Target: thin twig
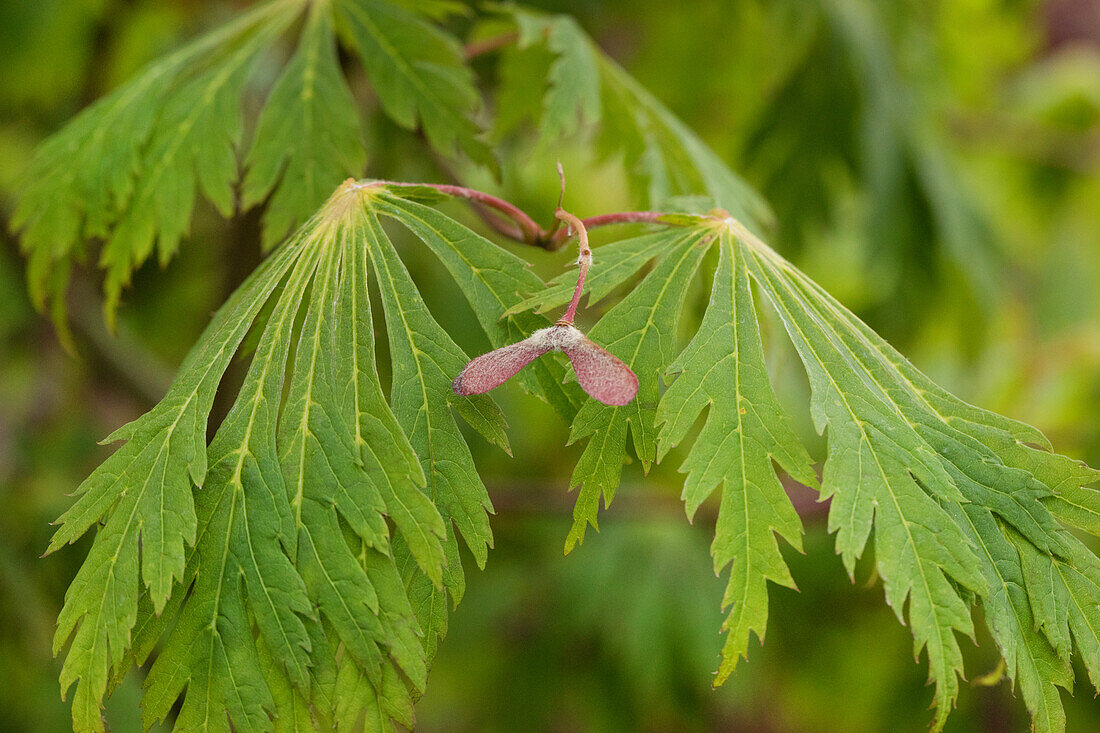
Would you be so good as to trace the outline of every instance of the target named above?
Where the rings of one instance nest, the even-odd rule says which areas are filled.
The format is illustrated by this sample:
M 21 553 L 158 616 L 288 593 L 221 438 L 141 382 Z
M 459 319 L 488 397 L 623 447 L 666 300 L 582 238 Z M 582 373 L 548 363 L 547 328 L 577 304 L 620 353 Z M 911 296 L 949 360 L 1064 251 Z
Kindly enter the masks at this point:
M 558 222 L 565 222 L 567 226 L 563 233 L 563 240 L 568 238 L 573 232 L 577 235 L 579 252 L 577 261 L 578 269 L 577 283 L 570 303 L 564 315 L 556 324 L 569 326 L 573 324 L 587 274 L 592 263 L 592 253 L 590 248 L 586 226 L 579 218 L 565 210 L 562 205 L 565 191 L 565 176 L 562 164 L 559 159 L 557 163 L 557 170 L 559 177 L 559 196 L 555 212 L 555 227 Z M 552 240 L 557 234 L 557 230 L 553 229 L 547 233 L 547 240 Z
M 628 211 L 594 216 L 580 220 L 587 229 L 591 229 L 613 224 L 636 223 L 660 223 L 665 214 L 661 212 L 643 211 Z M 546 248 L 553 251 L 562 247 L 568 239 L 568 232 L 560 229 L 550 236 Z
M 584 283 L 589 269 L 592 263 L 592 254 L 589 243 L 586 227 L 583 221 L 574 215 L 566 211 L 559 205 L 555 212 L 555 217 L 569 225 L 563 231 L 567 238 L 571 230 L 578 236 L 579 253 L 577 261 L 578 269 L 578 277 L 576 287 L 570 303 L 563 317 L 558 321 L 558 325 L 571 325 L 574 321 L 576 312 L 583 290 Z
M 519 35 L 518 31 L 512 31 L 499 35 L 468 43 L 464 49 L 466 59 L 469 60 L 510 45 L 518 39 Z
M 450 184 L 417 183 L 376 180 L 367 185 L 382 185 L 400 187 L 428 187 L 443 193 L 472 201 L 500 212 L 513 221 L 518 226 L 518 232 L 511 233 L 501 230 L 496 223 L 489 223 L 505 234 L 521 242 L 537 246 L 544 237 L 545 231 L 525 212 L 513 204 L 493 195 L 473 189 Z
M 493 229 L 514 241 L 554 251 L 563 247 L 570 235 L 569 230 L 558 226 L 561 218 L 556 218 L 555 225 L 548 230 L 543 228 L 519 207 L 505 200 L 487 193 L 458 185 L 380 180 L 374 180 L 359 185 L 366 186 L 425 187 L 473 202 L 475 211 Z M 665 213 L 649 211 L 629 211 L 600 215 L 578 220 L 586 230 L 614 224 L 639 223 L 665 223 L 671 226 L 677 226 L 676 222 L 664 222 Z M 504 221 L 492 212 L 498 212 L 515 225 Z
M 493 212 L 493 210 L 486 206 L 477 202 L 472 202 L 472 208 L 482 221 L 495 231 L 510 239 L 520 242 L 525 242 L 525 236 L 522 230 L 518 226 L 507 221 Z

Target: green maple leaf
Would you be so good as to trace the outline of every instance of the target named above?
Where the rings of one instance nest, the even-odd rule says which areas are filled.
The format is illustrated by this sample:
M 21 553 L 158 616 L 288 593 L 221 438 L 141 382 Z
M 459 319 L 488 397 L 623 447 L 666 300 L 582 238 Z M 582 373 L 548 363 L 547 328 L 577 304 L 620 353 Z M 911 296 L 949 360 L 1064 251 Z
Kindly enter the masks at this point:
M 493 141 L 500 141 L 528 126 L 537 127 L 543 113 L 543 102 L 546 92 L 542 85 L 531 83 L 533 79 L 546 79 L 555 56 L 542 43 L 520 47 L 519 43 L 501 49 L 497 69 L 498 81 L 494 96 L 494 116 L 491 132 Z
M 844 351 L 830 337 L 828 324 L 816 321 L 810 305 L 793 293 L 789 281 L 759 266 L 761 258 L 754 256 L 752 263 L 761 286 L 776 305 L 809 374 L 814 396 L 814 417 L 819 430 L 829 427 L 829 452 L 822 481 L 822 495 L 832 497 L 828 529 L 837 532 L 837 548 L 851 574 L 874 525 L 876 529 L 876 559 L 890 605 L 900 619 L 907 598 L 909 602 L 909 620 L 918 650 L 927 647 L 931 677 L 937 684 L 937 706 L 941 724 L 958 692 L 958 676 L 962 671 L 962 655 L 953 631 L 974 635 L 969 611 L 954 582 L 980 594 L 988 589 L 974 568 L 978 563 L 972 542 L 936 499 L 957 502 L 965 500 L 936 457 L 907 422 L 894 418 L 883 405 L 883 398 L 851 367 L 846 367 Z
M 299 0 L 273 0 L 147 67 L 134 79 L 90 106 L 39 148 L 29 171 L 11 224 L 22 232 L 22 247 L 29 257 L 28 280 L 33 300 L 40 307 L 50 298 L 55 304 L 55 321 L 64 322 L 64 306 L 60 301 L 68 282 L 68 269 L 73 259 L 83 256 L 85 238 L 108 238 L 114 243 L 103 253 L 103 266 L 111 271 L 108 289 L 114 301 L 130 270 L 151 254 L 155 238 L 163 234 L 161 256 L 169 256 L 186 230 L 198 181 L 223 211 L 231 209 L 231 184 L 237 176 L 232 146 L 239 134 L 239 120 L 232 94 L 238 91 L 252 59 L 290 23 L 303 5 Z M 125 219 L 126 231 L 115 233 Z
M 472 74 L 465 63 L 460 45 L 453 37 L 404 8 L 382 0 L 335 0 L 335 7 L 346 37 L 359 54 L 386 113 L 403 127 L 414 129 L 419 123 L 432 146 L 446 155 L 452 155 L 457 147 L 472 160 L 495 168 L 493 153 L 479 137 L 479 127 L 471 120 L 471 114 L 479 104 L 480 97 L 474 85 Z
M 801 526 L 776 477 L 772 461 L 806 484 L 816 484 L 804 451 L 792 435 L 766 377 L 750 284 L 754 280 L 777 312 L 810 377 L 814 423 L 830 436 L 820 492 L 831 501 L 828 526 L 850 574 L 874 530 L 877 568 L 890 607 L 913 631 L 916 653 L 925 652 L 936 691 L 934 729 L 941 729 L 957 696 L 964 664 L 956 633 L 974 636 L 971 607 L 979 602 L 1038 730 L 1062 731 L 1065 719 L 1056 687 L 1072 688 L 1072 657 L 1076 648 L 1095 683 L 1100 649 L 1100 561 L 1061 528 L 1057 520 L 1095 531 L 1099 472 L 1050 451 L 1049 442 L 1033 427 L 967 404 L 933 383 L 847 310 L 734 219 L 677 216 L 679 243 L 658 247 L 660 233 L 596 250 L 609 272 L 600 282 L 597 265 L 586 288 L 592 300 L 601 299 L 657 255 L 658 263 L 624 299 L 606 313 L 591 334 L 637 370 L 641 387 L 630 413 L 586 403 L 575 420 L 571 437 L 591 437 L 570 482 L 582 486 L 566 548 L 581 540 L 586 522 L 594 524 L 600 495 L 610 498 L 618 483 L 628 424 L 643 464 L 652 459 L 653 421 L 658 424 L 658 458 L 686 436 L 704 406 L 708 418 L 681 470 L 687 473 L 684 492 L 689 517 L 718 484 L 723 486 L 713 551 L 717 570 L 732 565 L 724 605 L 733 605 L 723 629 L 729 632 L 717 681 L 723 681 L 746 651 L 751 633 L 763 636 L 767 618 L 767 581 L 794 586 L 773 533 L 799 547 Z M 672 336 L 685 274 L 668 264 L 674 256 L 684 256 L 692 237 L 719 240 L 720 256 L 708 308 L 696 336 L 676 361 L 659 338 L 647 344 L 649 334 Z M 515 306 L 556 307 L 568 297 L 569 278 L 562 276 L 544 292 Z M 656 367 L 676 377 L 655 412 L 646 408 L 657 393 Z
M 290 560 L 297 554 L 298 534 L 279 460 L 276 441 L 279 404 L 296 313 L 326 250 L 307 238 L 270 315 L 239 396 L 209 447 L 210 469 L 202 490 L 195 495 L 200 527 L 195 554 L 195 586 L 182 607 L 178 621 L 150 673 L 148 684 L 155 697 L 169 703 L 186 690 L 177 725 L 183 729 L 212 727 L 228 731 L 230 724 L 260 728 L 273 704 L 268 686 L 261 683 L 261 668 L 251 634 L 252 622 L 291 684 L 306 693 L 309 688 L 310 644 L 306 623 L 314 615 L 304 583 Z M 146 716 L 163 717 L 168 709 L 149 709 Z
M 344 353 L 351 362 L 348 373 L 350 378 L 342 392 L 341 403 L 353 407 L 355 416 L 351 429 L 358 457 L 369 478 L 383 498 L 387 514 L 396 527 L 405 546 L 424 574 L 437 586 L 441 585 L 445 560 L 442 539 L 446 534 L 443 520 L 430 498 L 423 493 L 426 479 L 417 454 L 387 403 L 377 372 L 373 325 L 367 287 L 369 270 L 366 251 L 359 242 L 364 233 L 363 225 L 359 223 L 347 231 L 349 252 L 343 263 L 342 298 L 348 315 L 338 336 L 340 343 L 355 344 L 351 350 L 334 347 L 334 354 Z M 346 501 L 344 511 L 350 516 L 360 505 Z M 357 522 L 350 518 L 348 523 L 355 527 Z
M 797 480 L 814 487 L 817 483 L 809 457 L 789 426 L 768 379 L 742 245 L 727 232 L 719 236 L 720 257 L 707 310 L 693 340 L 667 370 L 678 375 L 661 400 L 657 414 L 659 458 L 684 438 L 703 408 L 709 406 L 707 421 L 680 470 L 687 473 L 683 494 L 689 519 L 720 483 L 723 487 L 712 551 L 716 572 L 733 563 L 723 605 L 733 605 L 723 628 L 729 631 L 715 685 L 722 683 L 734 669 L 739 657 L 747 655 L 750 631 L 763 640 L 768 611 L 767 580 L 793 588 L 795 583 L 780 553 L 773 531 L 800 550 L 802 525 L 773 468 L 773 460 Z
M 128 441 L 79 486 L 77 502 L 59 519 L 60 526 L 47 551 L 51 552 L 83 535 L 99 520 L 105 523 L 67 594 L 55 638 L 55 653 L 76 630 L 62 674 L 63 689 L 79 679 L 74 706 L 74 722 L 79 728 L 100 730 L 98 702 L 106 688 L 108 666 L 119 665 L 137 619 L 139 590 L 138 546 L 141 541 L 141 574 L 156 612 L 164 609 L 173 584 L 183 577 L 185 545 L 194 542 L 198 523 L 191 494 L 191 483 L 201 485 L 207 472 L 206 421 L 219 382 L 233 354 L 262 305 L 293 262 L 293 245 L 265 263 L 223 306 L 181 368 L 180 374 L 164 399 L 152 411 L 106 438 Z
M 164 719 L 178 703 L 177 730 L 289 729 L 348 722 L 349 711 L 339 696 L 346 691 L 379 721 L 411 723 L 411 699 L 425 688 L 428 662 L 446 625 L 445 595 L 460 599 L 464 585 L 454 525 L 483 565 L 491 538 L 486 511 L 492 509 L 453 416 L 449 380 L 467 359 L 431 318 L 379 223 L 376 206 L 392 215 L 408 203 L 372 186 L 344 185 L 294 237 L 279 248 L 223 307 L 187 359 L 166 398 L 150 412 L 110 437 L 128 441 L 85 482 L 51 543 L 51 552 L 103 522 L 59 618 L 56 648 L 72 638 L 61 679 L 65 689 L 75 682 L 74 729 L 101 732 L 100 700 L 132 664 L 141 663 L 162 643 L 148 676 L 144 718 L 147 724 Z M 386 307 L 396 374 L 416 369 L 416 379 L 395 381 L 394 411 L 386 400 L 378 377 L 367 283 L 372 266 Z M 260 334 L 242 388 L 208 448 L 205 427 L 216 390 L 229 361 L 254 323 Z M 507 448 L 502 416 L 488 398 L 455 404 L 453 408 L 489 439 Z M 463 228 L 432 211 L 429 221 L 451 234 Z M 496 303 L 496 313 L 519 296 Z
M 830 452 L 824 471 L 823 493 L 834 497 L 828 522 L 850 571 L 874 524 L 876 535 L 876 558 L 889 602 L 899 617 L 906 598 L 917 651 L 926 649 L 936 692 L 935 728 L 941 728 L 957 694 L 962 661 L 954 631 L 972 634 L 972 624 L 960 585 L 976 593 L 985 607 L 990 628 L 1002 649 L 1010 677 L 1019 683 L 1038 730 L 1063 730 L 1065 717 L 1054 686 L 1071 684 L 1066 636 L 1050 620 L 1035 622 L 1028 594 L 1018 590 L 1024 583 L 1021 555 L 1012 549 L 1011 536 L 1028 545 L 1033 561 L 1057 570 L 1068 555 L 1090 563 L 1096 560 L 1062 531 L 1048 507 L 1061 503 L 1061 493 L 1084 494 L 1081 483 L 1096 481 L 1097 472 L 1045 450 L 1050 444 L 1034 428 L 963 403 L 934 384 L 838 303 L 745 230 L 737 228 L 752 253 L 750 270 L 777 309 L 810 375 L 814 396 L 814 416 L 820 430 L 828 425 Z M 1076 622 L 1080 629 L 1097 616 L 1095 608 L 1083 608 Z M 1048 627 L 1062 649 L 1063 657 L 1035 627 Z M 1095 642 L 1087 639 L 1078 645 L 1089 660 Z
M 545 145 L 578 132 L 582 118 L 588 124 L 598 123 L 601 112 L 601 99 L 598 51 L 593 43 L 572 17 L 561 15 L 549 15 L 513 6 L 502 8 L 514 21 L 518 29 L 517 47 L 522 51 L 543 43 L 553 59 L 546 69 L 546 86 L 541 98 L 542 108 L 539 121 L 540 143 Z M 531 87 L 529 79 L 516 81 L 526 87 Z M 508 88 L 505 94 L 511 94 L 515 91 Z
M 226 218 L 235 213 L 239 147 L 244 136 L 243 96 L 256 63 L 304 11 L 306 15 L 296 49 L 264 105 L 246 156 L 241 202 L 246 208 L 267 199 L 263 243 L 268 249 L 312 214 L 341 179 L 360 172 L 365 162 L 359 116 L 339 64 L 335 31 L 360 54 L 384 112 L 409 130 L 420 126 L 431 144 L 449 157 L 460 150 L 473 160 L 493 168 L 497 165 L 473 118 L 481 100 L 457 40 L 431 23 L 456 10 L 451 2 L 420 4 L 411 9 L 385 0 L 338 0 L 310 3 L 305 0 L 271 0 L 149 66 L 134 79 L 95 103 L 42 145 L 29 169 L 12 221 L 29 259 L 28 279 L 33 301 L 40 309 L 50 302 L 62 336 L 67 339 L 63 298 L 73 262 L 84 258 L 86 239 L 103 239 L 98 265 L 105 271 L 105 314 L 110 322 L 133 272 L 155 254 L 163 266 L 189 234 L 191 216 L 201 194 Z
M 668 199 L 680 195 L 709 195 L 717 206 L 726 210 L 750 227 L 770 224 L 774 218 L 766 202 L 736 174 L 689 128 L 648 91 L 610 58 L 602 57 L 601 62 L 601 77 L 605 92 L 606 105 L 603 120 L 614 119 L 600 139 L 600 146 L 606 151 L 622 151 L 628 166 L 637 171 L 648 184 L 646 197 L 651 206 L 662 206 Z
M 595 44 L 569 16 L 547 14 L 506 4 L 493 9 L 511 19 L 518 31 L 517 52 L 508 56 L 498 104 L 502 117 L 498 135 L 508 131 L 528 117 L 538 122 L 540 145 L 577 133 L 582 124 L 598 128 L 597 147 L 605 157 L 621 156 L 633 184 L 641 184 L 641 197 L 652 207 L 663 207 L 668 199 L 680 195 L 708 195 L 714 203 L 750 226 L 772 223 L 773 216 L 766 202 L 719 158 L 693 131 Z M 546 82 L 540 110 L 534 109 L 529 76 L 523 77 L 516 73 L 520 69 L 530 72 L 545 70 Z M 544 45 L 552 60 L 530 52 Z
M 991 512 L 981 507 L 948 507 L 960 524 L 968 528 L 976 538 L 981 563 L 979 567 L 989 586 L 989 592 L 983 596 L 983 607 L 986 613 L 986 623 L 1001 651 L 1008 677 L 1019 687 L 1025 704 L 1032 716 L 1033 730 L 1044 733 L 1065 730 L 1065 717 L 1057 687 L 1072 687 L 1072 671 L 1040 630 L 1027 595 L 1024 572 L 1021 567 L 1021 556 Z M 941 725 L 947 711 L 941 710 L 937 712 L 937 725 Z M 1052 564 L 1051 558 L 1044 556 L 1040 563 Z
M 572 487 L 580 487 L 574 514 L 574 520 L 565 545 L 567 552 L 583 540 L 587 524 L 597 527 L 596 518 L 601 495 L 606 506 L 612 499 L 620 479 L 628 425 L 637 456 L 647 469 L 656 457 L 656 434 L 654 416 L 657 408 L 659 375 L 674 356 L 676 327 L 686 290 L 706 251 L 709 232 L 702 227 L 684 231 L 673 229 L 664 233 L 665 245 L 656 266 L 629 295 L 609 310 L 589 332 L 590 338 L 624 361 L 638 377 L 639 389 L 634 401 L 622 407 L 607 407 L 590 398 L 579 410 L 570 430 L 570 443 L 587 438 L 587 444 L 569 482 Z
M 292 21 L 297 9 L 291 8 L 261 23 L 238 43 L 224 46 L 225 57 L 177 87 L 164 99 L 151 134 L 138 160 L 140 186 L 136 186 L 110 231 L 100 255 L 100 266 L 106 271 L 105 290 L 107 297 L 104 307 L 109 320 L 133 271 L 153 253 L 154 244 L 162 265 L 175 255 L 182 238 L 187 235 L 198 187 L 224 216 L 232 215 L 235 204 L 233 187 L 238 171 L 235 149 L 242 132 L 241 93 L 254 61 Z
M 264 214 L 263 243 L 267 249 L 284 238 L 288 231 L 307 219 L 328 197 L 341 179 L 361 173 L 366 161 L 355 103 L 342 75 L 338 60 L 331 5 L 327 3 L 314 3 L 311 8 L 295 54 L 276 83 L 259 117 L 253 141 L 245 162 L 248 170 L 243 182 L 242 203 L 246 208 L 272 195 Z
M 429 659 L 434 655 L 436 644 L 447 628 L 446 596 L 457 604 L 466 589 L 456 534 L 461 533 L 480 568 L 484 565 L 493 540 L 487 516 L 493 510 L 486 489 L 478 475 L 468 447 L 451 412 L 451 407 L 485 438 L 507 450 L 503 416 L 488 396 L 454 400 L 450 382 L 469 359 L 433 318 L 373 212 L 367 213 L 366 242 L 383 302 L 393 364 L 391 402 L 395 414 L 420 459 L 427 482 L 427 494 L 439 510 L 447 527 L 444 549 L 443 589 L 437 588 L 419 574 L 404 573 L 419 620 L 425 631 Z

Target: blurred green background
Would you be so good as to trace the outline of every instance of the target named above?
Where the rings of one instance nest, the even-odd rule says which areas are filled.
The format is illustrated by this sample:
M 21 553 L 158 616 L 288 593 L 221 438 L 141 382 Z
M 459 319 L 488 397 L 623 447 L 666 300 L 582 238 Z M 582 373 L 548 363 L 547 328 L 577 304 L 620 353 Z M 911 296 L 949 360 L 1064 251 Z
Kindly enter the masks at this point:
M 778 221 L 765 237 L 944 385 L 970 401 L 1037 425 L 1067 454 L 1100 466 L 1100 2 L 1093 0 L 842 0 L 578 1 L 534 4 L 574 14 L 602 45 L 769 199 Z M 693 526 L 683 516 L 675 453 L 647 477 L 628 465 L 617 500 L 581 549 L 561 557 L 573 500 L 565 491 L 577 449 L 564 447 L 568 429 L 542 404 L 509 387 L 499 397 L 512 425 L 514 460 L 471 439 L 496 505 L 496 547 L 484 572 L 474 569 L 417 711 L 420 731 L 922 731 L 930 720 L 923 662 L 913 663 L 911 636 L 885 605 L 866 556 L 852 585 L 845 574 L 812 493 L 793 489 L 807 526 L 806 553 L 785 552 L 801 592 L 773 588 L 768 640 L 719 691 L 709 688 L 718 653 L 722 581 L 714 577 L 708 550 L 714 512 L 705 507 Z M 83 107 L 154 58 L 231 16 L 247 4 L 210 0 L 19 0 L 0 3 L 0 470 L 0 731 L 63 731 L 70 725 L 50 647 L 54 618 L 88 543 L 39 559 L 70 491 L 112 450 L 95 441 L 154 405 L 207 318 L 260 259 L 257 210 L 227 221 L 201 206 L 181 255 L 164 270 L 151 263 L 136 275 L 113 336 L 101 324 L 97 273 L 87 265 L 76 274 L 69 301 L 78 354 L 65 354 L 49 324 L 27 302 L 17 238 L 6 225 L 33 147 Z M 555 157 L 566 161 L 569 204 L 582 216 L 634 206 L 621 165 L 592 156 L 584 138 L 558 150 L 532 150 L 532 137 L 514 133 L 498 142 L 506 157 L 502 185 L 471 171 L 465 181 L 496 188 L 547 223 L 556 198 Z M 365 132 L 371 177 L 446 181 L 416 139 L 374 114 Z M 950 731 L 1019 731 L 1029 725 L 1022 705 L 1004 680 L 992 685 L 965 684 Z M 407 259 L 441 322 L 470 353 L 487 346 L 439 265 L 410 246 Z M 823 447 L 809 425 L 805 377 L 779 331 L 765 328 L 774 383 L 818 459 Z M 112 731 L 139 731 L 140 672 L 133 673 L 107 706 Z M 1082 683 L 1066 700 L 1069 732 L 1100 730 L 1100 706 Z M 971 681 L 996 670 L 998 655 L 986 633 L 964 644 Z M 544 275 L 556 273 L 570 255 L 525 252 Z M 473 64 L 490 91 L 495 76 L 493 55 Z M 689 308 L 700 313 L 707 294 L 703 282 L 689 295 Z M 248 113 L 255 115 L 268 81 L 260 79 Z M 369 89 L 355 88 L 362 105 L 373 108 Z M 469 31 L 469 18 L 450 21 L 460 34 Z

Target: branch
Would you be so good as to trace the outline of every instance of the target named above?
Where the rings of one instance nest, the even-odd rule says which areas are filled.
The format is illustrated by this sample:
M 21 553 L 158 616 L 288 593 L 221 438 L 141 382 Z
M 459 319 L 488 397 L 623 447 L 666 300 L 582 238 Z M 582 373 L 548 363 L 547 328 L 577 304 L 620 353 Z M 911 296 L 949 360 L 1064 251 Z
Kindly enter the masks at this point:
M 478 202 L 473 202 L 472 208 L 482 221 L 495 231 L 510 239 L 520 242 L 525 242 L 525 237 L 524 232 L 516 225 L 505 220 L 493 212 L 493 210 L 487 206 Z
M 587 230 L 613 224 L 634 223 L 665 223 L 669 225 L 676 225 L 669 222 L 661 221 L 667 215 L 661 212 L 643 211 L 628 211 L 595 216 L 579 220 Z M 562 247 L 569 237 L 568 229 L 558 229 L 549 236 L 548 241 L 543 246 L 547 249 L 553 251 Z
M 469 60 L 494 51 L 512 44 L 518 39 L 519 35 L 518 31 L 512 31 L 499 35 L 468 43 L 464 49 L 466 59 Z
M 417 183 L 376 180 L 366 184 L 402 187 L 427 187 L 449 195 L 469 200 L 488 208 L 498 211 L 515 223 L 517 229 L 512 229 L 495 217 L 488 219 L 483 215 L 482 217 L 495 229 L 519 242 L 540 246 L 546 246 L 540 243 L 546 232 L 525 212 L 513 204 L 493 195 L 473 189 L 449 184 Z
M 559 228 L 556 221 L 555 226 L 548 230 L 543 228 L 519 207 L 499 197 L 477 190 L 457 185 L 383 180 L 372 180 L 360 186 L 427 187 L 448 195 L 471 201 L 475 211 L 483 221 L 497 232 L 517 242 L 555 251 L 564 246 L 573 227 Z M 679 226 L 676 222 L 664 220 L 667 215 L 662 212 L 644 211 L 629 211 L 600 215 L 578 220 L 586 230 L 614 224 L 637 223 L 661 223 L 670 226 Z M 505 221 L 494 212 L 501 214 L 509 221 Z

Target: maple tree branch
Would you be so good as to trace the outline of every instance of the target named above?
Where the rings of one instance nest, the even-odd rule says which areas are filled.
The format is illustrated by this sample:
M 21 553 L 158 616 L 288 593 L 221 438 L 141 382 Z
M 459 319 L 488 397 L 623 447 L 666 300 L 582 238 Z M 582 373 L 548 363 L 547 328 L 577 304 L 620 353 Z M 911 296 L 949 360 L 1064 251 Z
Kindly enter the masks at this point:
M 465 58 L 469 60 L 494 51 L 512 44 L 519 38 L 519 31 L 511 31 L 500 35 L 490 37 L 480 40 L 469 42 L 464 48 Z
M 591 229 L 613 224 L 630 223 L 671 223 L 661 221 L 667 215 L 661 212 L 645 211 L 628 211 L 594 216 L 580 220 L 586 229 Z M 550 233 L 549 241 L 545 245 L 545 249 L 554 250 L 561 248 L 568 239 L 568 232 L 564 229 L 560 229 Z
M 510 239 L 519 242 L 526 242 L 524 233 L 519 226 L 508 221 L 494 213 L 492 209 L 485 205 L 474 201 L 471 207 L 483 222 L 495 231 Z
M 367 185 L 381 185 L 399 187 L 427 187 L 452 196 L 472 201 L 476 204 L 474 208 L 485 207 L 499 212 L 516 224 L 514 229 L 491 214 L 492 218 L 486 218 L 484 208 L 479 213 L 483 219 L 496 230 L 520 242 L 540 246 L 540 242 L 545 236 L 545 230 L 520 208 L 500 198 L 484 192 L 461 186 L 449 184 L 402 182 L 383 180 L 372 181 Z
M 363 185 L 372 186 L 419 187 L 431 188 L 445 194 L 470 201 L 475 212 L 486 224 L 499 233 L 517 242 L 555 251 L 564 246 L 570 235 L 570 231 L 580 231 L 577 227 L 560 228 L 561 218 L 557 216 L 554 225 L 549 229 L 544 229 L 529 215 L 517 206 L 499 197 L 471 188 L 450 184 L 374 180 Z M 671 226 L 679 226 L 674 222 L 665 220 L 667 213 L 651 211 L 627 211 L 599 215 L 582 219 L 569 215 L 586 230 L 614 224 L 639 223 L 659 223 Z

